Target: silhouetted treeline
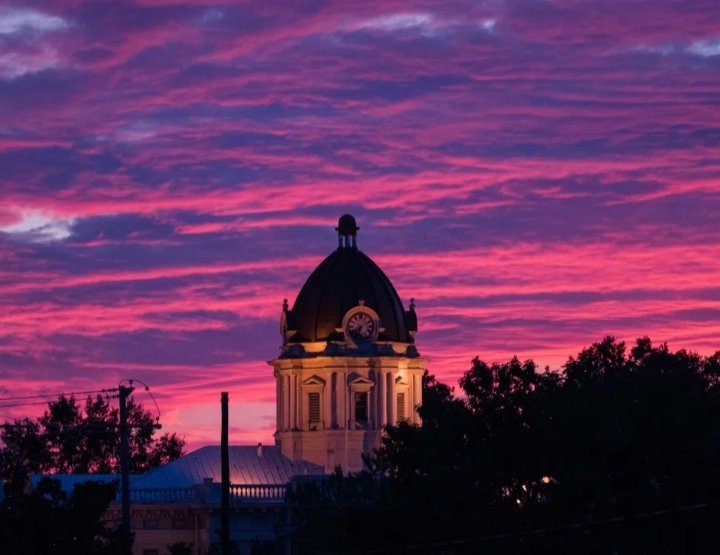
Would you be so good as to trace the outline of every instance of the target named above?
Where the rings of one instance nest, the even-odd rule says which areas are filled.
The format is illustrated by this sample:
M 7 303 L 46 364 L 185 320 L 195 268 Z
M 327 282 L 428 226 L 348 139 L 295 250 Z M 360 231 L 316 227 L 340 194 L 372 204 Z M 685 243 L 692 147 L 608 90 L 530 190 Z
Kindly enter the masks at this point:
M 368 471 L 347 478 L 336 474 L 324 483 L 298 487 L 292 499 L 296 546 L 304 553 L 595 553 L 600 554 L 717 553 L 720 540 L 720 352 L 707 358 L 683 351 L 672 352 L 664 345 L 654 348 L 648 338 L 641 338 L 629 352 L 624 344 L 608 338 L 569 359 L 560 373 L 541 372 L 533 361 L 488 364 L 476 358 L 461 380 L 462 398 L 430 376 L 426 376 L 420 428 L 404 424 L 389 428 L 381 449 L 367 459 Z
M 105 527 L 104 515 L 115 494 L 115 485 L 93 481 L 76 484 L 71 494 L 62 490 L 59 481 L 48 478 L 39 482 L 36 488 L 21 495 L 16 495 L 0 507 L 0 552 L 9 555 L 38 555 L 42 554 L 63 555 L 126 555 L 121 538 L 115 527 Z
M 32 486 L 30 479 L 33 474 L 116 474 L 119 481 L 119 410 L 110 406 L 108 399 L 99 395 L 87 398 L 83 409 L 73 397 L 60 396 L 57 401 L 52 401 L 43 415 L 36 420 L 25 418 L 0 427 L 0 478 L 4 483 L 4 501 L 0 508 L 0 553 L 16 555 L 49 554 L 103 554 L 124 553 L 118 534 L 112 527 L 106 527 L 103 521 L 106 511 L 116 492 L 117 483 L 86 482 L 76 485 L 71 492 L 63 491 L 59 481 L 47 478 Z M 184 440 L 175 434 L 165 434 L 156 439 L 156 422 L 151 413 L 130 398 L 128 402 L 128 420 L 131 473 L 141 473 L 176 459 L 183 454 Z
M 119 474 L 119 422 L 118 409 L 111 406 L 107 398 L 98 395 L 87 399 L 82 407 L 73 396 L 60 396 L 57 401 L 48 402 L 48 408 L 42 416 L 36 419 L 23 418 L 0 427 L 0 476 L 11 490 L 24 487 L 30 474 L 51 473 L 71 474 L 106 473 Z M 128 420 L 130 455 L 129 465 L 131 473 L 141 473 L 176 459 L 183 454 L 184 440 L 175 434 L 165 434 L 156 439 L 156 422 L 153 415 L 130 397 L 128 401 Z

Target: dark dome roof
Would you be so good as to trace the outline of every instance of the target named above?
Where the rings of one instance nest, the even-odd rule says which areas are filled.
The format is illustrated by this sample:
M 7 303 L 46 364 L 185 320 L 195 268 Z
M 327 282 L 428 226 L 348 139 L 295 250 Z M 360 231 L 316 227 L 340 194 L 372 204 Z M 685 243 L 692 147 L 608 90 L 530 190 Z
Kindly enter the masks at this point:
M 321 341 L 332 339 L 342 339 L 343 334 L 337 332 L 347 311 L 358 305 L 360 300 L 380 316 L 380 327 L 385 329 L 379 335 L 377 339 L 413 343 L 411 332 L 416 330 L 415 310 L 405 311 L 399 296 L 391 282 L 381 269 L 367 256 L 355 247 L 342 245 L 332 253 L 312 272 L 299 293 L 292 309 L 287 314 L 289 333 L 296 332 L 288 340 L 292 342 Z

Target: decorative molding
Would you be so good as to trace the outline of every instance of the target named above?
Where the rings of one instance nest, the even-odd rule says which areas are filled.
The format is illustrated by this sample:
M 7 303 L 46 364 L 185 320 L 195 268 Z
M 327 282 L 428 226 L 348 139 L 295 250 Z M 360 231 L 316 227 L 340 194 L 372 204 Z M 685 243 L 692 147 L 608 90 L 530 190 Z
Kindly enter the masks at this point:
M 302 386 L 306 387 L 311 386 L 317 386 L 322 387 L 326 385 L 326 380 L 316 375 L 314 375 L 302 382 Z
M 353 390 L 361 391 L 366 391 L 374 387 L 375 383 L 371 380 L 357 374 L 354 378 L 350 379 L 347 383 L 349 387 Z

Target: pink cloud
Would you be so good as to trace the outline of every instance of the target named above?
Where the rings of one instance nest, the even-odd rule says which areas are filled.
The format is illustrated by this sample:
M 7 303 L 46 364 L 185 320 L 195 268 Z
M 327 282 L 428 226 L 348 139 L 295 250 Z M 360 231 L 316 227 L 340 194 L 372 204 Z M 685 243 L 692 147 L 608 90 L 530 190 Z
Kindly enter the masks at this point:
M 720 238 L 720 120 L 718 58 L 714 53 L 720 14 L 712 0 L 689 9 L 675 2 L 640 0 L 610 5 L 568 1 L 532 5 L 513 1 L 501 3 L 373 2 L 351 6 L 332 3 L 314 8 L 144 0 L 122 6 L 66 0 L 37 11 L 68 24 L 51 32 L 26 27 L 3 36 L 4 53 L 33 69 L 3 80 L 0 89 L 0 229 L 0 375 L 16 394 L 111 386 L 131 374 L 151 384 L 166 415 L 166 430 L 185 433 L 193 445 L 217 441 L 217 393 L 225 387 L 237 404 L 234 441 L 271 441 L 274 389 L 268 360 L 277 354 L 279 310 L 283 297 L 292 301 L 309 273 L 335 245 L 333 223 L 342 212 L 354 212 L 361 224 L 360 245 L 389 275 L 405 302 L 416 297 L 420 327 L 417 345 L 441 379 L 453 382 L 476 356 L 499 361 L 516 354 L 558 368 L 570 354 L 609 333 L 629 342 L 641 334 L 710 355 L 720 345 L 717 249 Z M 61 222 L 68 235 L 13 228 L 27 213 L 42 214 L 46 225 Z M 3 417 L 40 412 L 43 406 L 0 408 Z

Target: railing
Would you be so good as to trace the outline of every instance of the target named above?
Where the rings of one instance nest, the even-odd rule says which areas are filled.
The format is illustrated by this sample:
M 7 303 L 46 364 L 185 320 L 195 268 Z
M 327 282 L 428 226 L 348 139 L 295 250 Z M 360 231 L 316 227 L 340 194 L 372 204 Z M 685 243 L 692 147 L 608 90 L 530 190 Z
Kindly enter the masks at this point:
M 280 501 L 284 499 L 286 488 L 286 484 L 261 484 L 257 485 L 245 484 L 230 484 L 230 493 L 231 499 L 240 501 L 251 500 L 276 501 Z
M 220 483 L 210 483 L 196 486 L 172 488 L 139 488 L 130 490 L 130 501 L 134 504 L 180 503 L 202 503 L 215 504 L 220 502 Z M 285 498 L 286 484 L 230 484 L 230 495 L 231 503 L 263 502 L 281 502 Z M 120 502 L 119 492 L 115 501 Z
M 138 503 L 138 504 L 159 502 L 168 503 L 196 502 L 201 501 L 200 490 L 192 488 L 156 488 L 130 489 L 130 497 L 131 503 Z

